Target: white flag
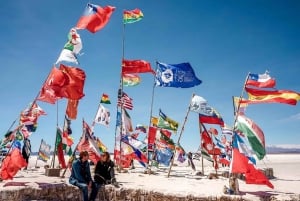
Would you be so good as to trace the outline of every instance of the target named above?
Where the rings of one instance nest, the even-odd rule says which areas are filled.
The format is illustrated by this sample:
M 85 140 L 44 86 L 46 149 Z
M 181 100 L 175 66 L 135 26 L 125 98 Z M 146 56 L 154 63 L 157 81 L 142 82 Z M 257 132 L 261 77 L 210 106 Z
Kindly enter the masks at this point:
M 96 123 L 104 125 L 108 127 L 110 123 L 110 113 L 108 109 L 106 108 L 101 104 L 100 104 L 97 114 L 94 121 Z
M 203 97 L 196 95 L 194 95 L 191 101 L 190 108 L 190 110 L 198 113 L 201 113 L 201 111 L 204 111 L 207 106 L 207 102 Z

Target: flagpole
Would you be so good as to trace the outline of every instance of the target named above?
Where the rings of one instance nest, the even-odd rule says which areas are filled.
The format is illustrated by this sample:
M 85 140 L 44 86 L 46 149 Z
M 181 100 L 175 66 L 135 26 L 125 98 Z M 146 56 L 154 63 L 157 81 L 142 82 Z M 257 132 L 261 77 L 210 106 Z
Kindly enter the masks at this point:
M 125 52 L 125 23 L 123 23 L 122 43 L 122 57 L 120 75 L 120 84 L 117 97 L 118 99 L 120 95 L 121 103 L 120 109 L 121 107 L 120 116 L 121 119 L 120 124 L 120 131 L 119 136 L 120 134 L 119 149 L 120 153 L 119 154 L 119 162 L 117 165 L 120 172 L 122 169 L 122 148 L 121 144 L 122 134 L 123 124 L 122 120 L 123 116 L 123 109 L 124 105 L 123 100 L 123 82 L 122 69 Z M 115 136 L 115 148 L 117 145 L 117 127 L 118 125 L 116 123 Z M 117 116 L 118 118 L 119 109 L 118 102 L 117 105 Z M 116 162 L 116 156 L 114 153 L 114 158 Z M 120 89 L 120 93 L 119 95 L 119 91 Z
M 191 105 L 191 101 L 194 96 L 194 94 L 192 94 L 191 100 L 190 100 L 188 108 L 183 124 L 181 128 L 181 131 L 177 141 L 177 145 L 179 145 L 182 134 L 184 130 L 184 127 L 188 117 L 190 111 Z M 169 177 L 171 170 L 171 169 L 173 165 L 176 152 L 176 150 L 175 148 L 171 163 L 168 173 L 168 176 L 166 177 Z
M 54 168 L 55 162 L 55 158 L 57 150 L 57 145 L 56 147 L 57 142 L 57 138 L 58 134 L 57 130 L 58 126 L 58 102 L 57 100 L 56 107 L 57 105 L 56 116 L 56 135 L 54 147 L 55 147 L 54 149 L 52 161 L 50 167 Z
M 234 117 L 233 131 L 235 130 L 235 126 L 237 119 L 238 114 L 240 107 L 240 103 L 243 97 L 245 89 L 245 87 L 250 75 L 250 72 L 249 72 L 246 77 L 245 81 L 244 82 L 243 88 L 241 94 L 239 98 L 239 101 L 237 109 L 235 112 L 234 116 L 235 118 Z
M 204 163 L 202 151 L 203 150 L 202 141 L 202 125 L 200 121 L 199 120 L 199 124 L 200 138 L 200 147 L 201 159 L 202 171 L 202 175 L 204 175 Z M 198 117 L 199 119 L 199 114 Z
M 149 138 L 149 129 L 151 125 L 152 116 L 153 112 L 154 94 L 155 90 L 155 75 L 153 81 L 152 94 L 151 99 L 150 114 L 149 123 L 147 135 L 147 141 Z M 148 162 L 148 166 L 149 164 L 149 141 L 147 147 L 146 151 Z M 158 64 L 156 60 L 156 68 L 155 72 L 157 69 Z M 154 150 L 153 151 L 154 153 Z M 150 168 L 151 170 L 151 167 Z

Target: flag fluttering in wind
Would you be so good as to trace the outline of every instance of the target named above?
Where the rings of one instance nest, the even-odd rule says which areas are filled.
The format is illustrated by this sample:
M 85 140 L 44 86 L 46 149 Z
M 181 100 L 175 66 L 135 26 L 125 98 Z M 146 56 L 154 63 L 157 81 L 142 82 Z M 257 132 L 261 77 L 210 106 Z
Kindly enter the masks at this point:
M 94 121 L 95 123 L 100 124 L 101 124 L 108 127 L 110 123 L 110 114 L 109 109 L 105 108 L 102 104 L 100 104 L 96 115 Z
M 260 88 L 274 88 L 276 84 L 276 83 L 275 79 L 270 77 L 270 76 L 267 72 L 263 74 L 254 74 L 250 73 L 248 78 L 246 82 L 246 86 L 254 86 Z
M 90 127 L 83 119 L 83 133 L 82 137 L 79 142 L 77 148 L 78 151 L 88 151 L 90 160 L 93 161 L 94 164 L 98 163 L 97 162 L 101 157 L 101 153 L 97 143 L 93 138 Z
M 199 121 L 202 123 L 213 124 L 217 124 L 221 126 L 224 126 L 224 122 L 223 119 L 219 113 L 213 108 L 209 106 L 205 106 L 207 107 L 200 113 L 199 114 Z
M 22 128 L 25 129 L 28 131 L 28 135 L 25 135 L 26 139 L 31 133 L 36 131 L 38 118 L 42 115 L 46 115 L 46 113 L 34 100 L 34 102 L 29 104 L 29 105 L 26 109 L 21 112 L 20 117 L 20 124 L 25 126 Z
M 123 86 L 127 86 L 127 87 L 131 86 L 135 86 L 139 84 L 141 81 L 141 79 L 139 75 L 135 74 L 123 74 L 122 76 L 123 82 Z
M 59 57 L 56 62 L 56 64 L 57 64 L 64 61 L 64 62 L 68 62 L 78 64 L 77 55 L 78 54 L 79 54 L 82 48 L 82 42 L 80 36 L 77 32 L 75 28 L 72 28 L 69 33 L 68 36 L 68 40 L 63 49 Z
M 109 97 L 107 94 L 103 93 L 101 98 L 100 103 L 107 104 L 111 104 Z
M 271 188 L 274 188 L 273 184 L 272 184 L 262 171 L 256 168 L 254 164 L 249 160 L 249 158 L 239 151 L 239 146 L 237 141 L 236 134 L 234 134 L 233 139 L 233 145 L 232 158 L 230 166 L 230 172 L 233 173 L 241 173 L 245 174 L 245 181 L 247 184 L 251 184 L 266 185 Z
M 205 110 L 206 106 L 207 106 L 207 102 L 203 97 L 196 95 L 194 95 L 191 100 L 190 106 L 190 110 L 195 112 L 199 113 L 204 110 Z
M 83 15 L 82 15 L 77 23 L 76 28 L 81 29 L 86 29 L 92 33 L 95 33 L 104 27 L 109 21 L 112 14 L 115 9 L 115 7 L 111 6 L 100 7 L 100 6 L 88 3 L 84 11 Z
M 38 154 L 38 159 L 43 161 L 46 162 L 50 159 L 50 155 L 51 145 L 47 144 L 42 138 L 41 143 Z
M 122 107 L 126 109 L 132 110 L 133 108 L 133 99 L 128 96 L 125 92 L 120 89 L 118 91 L 118 106 Z
M 285 104 L 296 105 L 297 103 L 300 99 L 300 93 L 289 90 L 268 90 L 256 89 L 248 87 L 245 87 L 246 92 L 247 90 L 248 96 L 248 100 L 240 101 L 251 104 L 249 103 L 281 103 Z
M 160 128 L 168 129 L 170 130 L 177 131 L 179 124 L 179 123 L 170 118 L 161 111 L 161 108 L 159 111 L 159 116 L 158 125 L 156 125 Z
M 15 147 L 4 159 L 2 162 L 1 167 L 0 174 L 0 178 L 4 180 L 12 180 L 19 170 L 27 166 L 27 163 L 23 157 L 19 148 Z
M 142 11 L 139 9 L 137 8 L 133 10 L 125 10 L 123 13 L 123 23 L 125 24 L 137 22 L 139 21 L 144 17 Z
M 202 81 L 197 78 L 193 69 L 190 63 L 171 64 L 167 64 L 158 62 L 158 65 L 155 79 L 156 85 L 156 86 L 167 87 L 189 88 L 196 86 L 202 83 Z
M 244 114 L 248 105 L 248 103 L 242 102 L 246 100 L 245 99 L 238 97 L 233 97 L 233 100 L 235 113 L 242 114 Z
M 59 69 L 58 69 L 54 66 L 51 71 L 46 81 L 43 86 L 39 95 L 38 100 L 46 102 L 53 104 L 60 98 L 67 98 L 73 100 L 77 100 L 81 99 L 84 95 L 83 90 L 85 79 L 86 78 L 85 73 L 82 69 L 74 67 L 64 66 L 66 65 L 61 64 Z
M 254 152 L 259 160 L 263 159 L 266 154 L 265 145 L 265 139 L 263 131 L 260 128 L 254 121 L 250 119 L 243 115 L 238 115 L 236 124 L 236 128 L 245 135 L 246 135 L 249 142 Z
M 122 74 L 125 75 L 123 74 L 140 73 L 151 73 L 155 74 L 154 70 L 151 68 L 151 64 L 148 62 L 144 60 L 127 60 L 123 59 L 122 62 Z

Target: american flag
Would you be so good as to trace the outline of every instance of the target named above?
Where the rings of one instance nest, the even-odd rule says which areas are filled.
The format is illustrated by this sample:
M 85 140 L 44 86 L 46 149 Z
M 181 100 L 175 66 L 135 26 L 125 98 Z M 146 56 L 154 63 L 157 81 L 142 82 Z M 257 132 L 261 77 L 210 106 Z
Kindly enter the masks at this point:
M 123 93 L 121 89 L 119 89 L 118 94 L 118 106 L 122 107 L 126 109 L 132 110 L 133 108 L 133 102 L 132 104 L 133 99 L 128 96 L 123 90 Z

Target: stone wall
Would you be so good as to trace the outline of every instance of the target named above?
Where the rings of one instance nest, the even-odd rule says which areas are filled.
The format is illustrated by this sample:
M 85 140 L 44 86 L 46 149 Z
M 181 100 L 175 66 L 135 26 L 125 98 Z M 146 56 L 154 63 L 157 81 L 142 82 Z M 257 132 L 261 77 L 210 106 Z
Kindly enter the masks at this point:
M 105 188 L 100 189 L 98 195 L 97 201 L 163 201 L 227 201 L 246 201 L 248 200 L 240 196 L 232 196 L 226 195 L 219 197 L 214 196 L 208 197 L 194 197 L 191 195 L 187 196 L 177 195 L 166 195 L 159 192 L 150 191 L 146 191 L 138 189 L 115 188 L 111 186 L 105 186 Z M 31 200 L 40 201 L 78 201 L 82 200 L 81 191 L 76 187 L 66 184 L 63 183 L 59 184 L 49 184 L 41 185 L 40 188 L 24 187 L 20 188 L 17 190 L 7 190 L 3 189 L 0 193 L 0 200 L 15 201 L 33 201 Z M 270 197 L 261 198 L 262 201 L 274 201 L 277 199 Z

